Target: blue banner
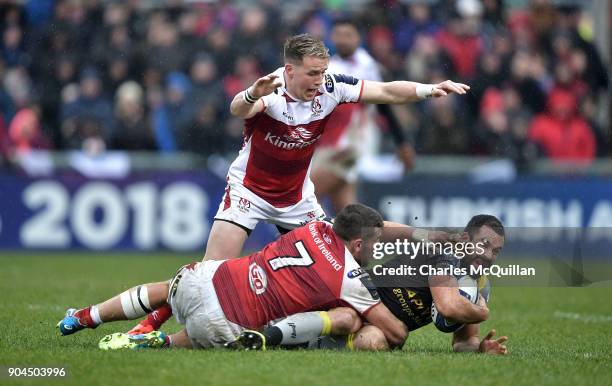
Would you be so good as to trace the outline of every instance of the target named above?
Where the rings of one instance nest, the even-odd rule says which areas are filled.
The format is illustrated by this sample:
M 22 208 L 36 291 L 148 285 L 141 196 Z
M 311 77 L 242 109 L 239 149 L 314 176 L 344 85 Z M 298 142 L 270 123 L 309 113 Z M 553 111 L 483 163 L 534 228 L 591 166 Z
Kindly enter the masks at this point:
M 365 183 L 361 185 L 361 199 L 379 210 L 386 219 L 426 227 L 452 227 L 463 226 L 474 214 L 486 212 L 498 216 L 507 227 L 612 227 L 612 180 L 595 178 L 532 177 L 519 179 L 510 183 L 472 183 L 466 179 L 408 179 L 401 183 Z
M 90 179 L 76 173 L 67 173 L 47 178 L 33 178 L 11 174 L 0 174 L 0 249 L 22 249 L 63 250 L 68 249 L 148 251 L 162 249 L 203 253 L 213 218 L 224 193 L 225 181 L 206 171 L 176 172 L 134 173 L 124 179 Z M 592 178 L 523 178 L 511 183 L 472 183 L 466 179 L 408 179 L 401 183 L 379 183 L 363 182 L 360 186 L 360 201 L 379 209 L 386 219 L 422 227 L 463 227 L 473 214 L 488 213 L 498 216 L 508 228 L 534 228 L 517 236 L 523 248 L 533 248 L 533 243 L 568 241 L 567 248 L 573 248 L 575 237 L 566 235 L 572 230 L 588 228 L 591 246 L 601 242 L 609 248 L 612 242 L 612 180 Z M 278 235 L 275 228 L 268 224 L 259 224 L 247 242 L 245 250 L 257 250 Z
M 57 175 L 52 178 L 31 178 L 8 174 L 0 174 L 0 249 L 32 249 L 53 250 L 76 249 L 103 250 L 153 250 L 164 249 L 195 252 L 203 256 L 205 246 L 212 221 L 224 192 L 225 181 L 207 172 L 157 172 L 153 173 L 135 173 L 124 179 L 89 179 L 77 174 L 67 174 Z M 267 224 L 258 227 L 244 247 L 250 250 L 258 248 L 276 236 L 276 230 Z

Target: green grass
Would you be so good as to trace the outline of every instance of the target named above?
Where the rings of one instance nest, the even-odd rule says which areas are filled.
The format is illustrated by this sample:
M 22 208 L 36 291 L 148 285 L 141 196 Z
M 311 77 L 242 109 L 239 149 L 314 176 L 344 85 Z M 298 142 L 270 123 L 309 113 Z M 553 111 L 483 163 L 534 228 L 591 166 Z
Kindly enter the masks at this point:
M 10 379 L 4 374 L 0 374 L 0 384 L 75 385 L 295 385 L 495 385 L 610 385 L 612 380 L 612 288 L 494 288 L 490 306 L 493 315 L 482 329 L 494 328 L 510 337 L 508 344 L 510 355 L 499 357 L 471 354 L 455 354 L 450 351 L 450 335 L 441 333 L 430 326 L 412 333 L 403 351 L 384 353 L 365 353 L 322 351 L 296 351 L 242 352 L 171 350 L 127 352 L 104 352 L 97 349 L 97 342 L 104 334 L 128 329 L 133 323 L 128 322 L 104 325 L 95 330 L 87 330 L 73 336 L 61 337 L 55 327 L 67 306 L 82 306 L 103 300 L 135 284 L 169 278 L 179 266 L 189 260 L 170 256 L 154 255 L 150 256 L 50 255 L 27 256 L 15 254 L 0 256 L 0 366 L 65 366 L 70 376 L 63 379 Z M 177 329 L 178 325 L 172 321 L 163 328 L 169 331 Z

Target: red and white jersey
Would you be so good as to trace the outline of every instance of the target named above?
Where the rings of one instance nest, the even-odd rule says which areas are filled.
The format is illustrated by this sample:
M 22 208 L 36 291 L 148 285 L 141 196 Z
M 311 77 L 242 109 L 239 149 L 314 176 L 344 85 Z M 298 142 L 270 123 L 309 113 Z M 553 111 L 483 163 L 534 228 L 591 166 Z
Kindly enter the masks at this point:
M 330 120 L 330 124 L 320 141 L 320 146 L 333 146 L 341 148 L 341 149 L 351 145 L 342 142 L 351 141 L 345 137 L 348 129 L 353 128 L 359 129 L 371 123 L 371 108 L 363 104 L 351 104 L 341 106 L 335 110 Z M 351 57 L 347 58 L 343 58 L 337 54 L 330 58 L 328 72 L 332 73 L 349 74 L 358 79 L 374 81 L 382 81 L 382 77 L 377 63 L 373 57 L 363 48 L 359 47 Z M 361 147 L 370 140 L 367 138 L 354 138 L 352 142 L 358 142 Z
M 297 203 L 304 197 L 314 194 L 314 187 L 309 177 L 310 164 L 316 143 L 321 136 L 332 111 L 341 103 L 354 103 L 360 100 L 364 82 L 350 76 L 326 74 L 324 82 L 313 101 L 301 101 L 289 94 L 285 86 L 284 67 L 274 72 L 283 83 L 275 92 L 262 98 L 265 106 L 265 110 L 245 121 L 244 144 L 238 156 L 231 166 L 228 175 L 230 182 L 238 182 L 272 205 L 278 208 L 288 207 Z
M 259 328 L 276 319 L 303 312 L 328 309 L 340 306 L 349 306 L 363 314 L 380 302 L 378 295 L 368 274 L 361 268 L 346 248 L 342 239 L 335 234 L 330 223 L 323 221 L 314 221 L 287 233 L 265 247 L 262 251 L 241 258 L 228 260 L 221 264 L 213 276 L 213 284 L 221 307 L 227 319 L 241 326 L 254 329 Z

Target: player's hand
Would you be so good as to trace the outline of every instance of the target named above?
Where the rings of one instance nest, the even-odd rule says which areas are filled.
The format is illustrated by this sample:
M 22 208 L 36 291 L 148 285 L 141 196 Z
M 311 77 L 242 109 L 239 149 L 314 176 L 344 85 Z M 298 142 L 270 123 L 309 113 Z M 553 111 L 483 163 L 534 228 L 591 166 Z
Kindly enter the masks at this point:
M 454 82 L 450 80 L 445 81 L 437 84 L 433 86 L 432 93 L 432 97 L 442 97 L 447 95 L 450 93 L 455 93 L 461 95 L 465 94 L 470 88 L 468 85 Z
M 404 167 L 405 172 L 412 170 L 414 166 L 416 155 L 415 151 L 413 147 L 410 143 L 404 143 L 400 144 L 396 150 L 396 154 L 399 159 L 402 163 Z
M 479 352 L 494 355 L 508 355 L 508 350 L 504 343 L 508 340 L 508 336 L 503 336 L 497 339 L 493 339 L 496 333 L 495 328 L 487 334 L 481 342 L 479 346 Z
M 260 98 L 267 95 L 271 94 L 274 90 L 282 85 L 282 82 L 278 79 L 278 75 L 273 74 L 269 74 L 265 76 L 258 79 L 251 87 L 250 91 L 251 95 L 255 98 Z

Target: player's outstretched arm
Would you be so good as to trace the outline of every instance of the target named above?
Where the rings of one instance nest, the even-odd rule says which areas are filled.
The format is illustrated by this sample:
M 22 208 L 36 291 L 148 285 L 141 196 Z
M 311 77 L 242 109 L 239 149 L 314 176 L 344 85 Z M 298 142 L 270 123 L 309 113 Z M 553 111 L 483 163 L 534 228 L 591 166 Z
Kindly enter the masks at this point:
M 373 81 L 364 81 L 363 90 L 361 100 L 366 103 L 379 104 L 402 104 L 422 100 L 431 97 L 442 97 L 451 93 L 455 93 L 461 95 L 465 94 L 470 88 L 469 86 L 461 83 L 457 83 L 450 80 L 445 81 L 437 84 L 424 84 L 415 82 L 407 81 L 377 82 Z
M 231 102 L 230 109 L 231 114 L 237 117 L 247 119 L 252 117 L 263 110 L 265 106 L 261 98 L 272 93 L 274 90 L 282 85 L 276 74 L 269 74 L 258 79 L 252 86 L 245 90 L 238 93 Z
M 503 336 L 497 339 L 493 339 L 496 333 L 496 330 L 491 330 L 481 341 L 479 335 L 480 329 L 478 324 L 468 324 L 454 333 L 452 343 L 454 352 L 477 352 L 495 355 L 505 355 L 509 353 L 504 343 L 508 340 L 508 336 Z

